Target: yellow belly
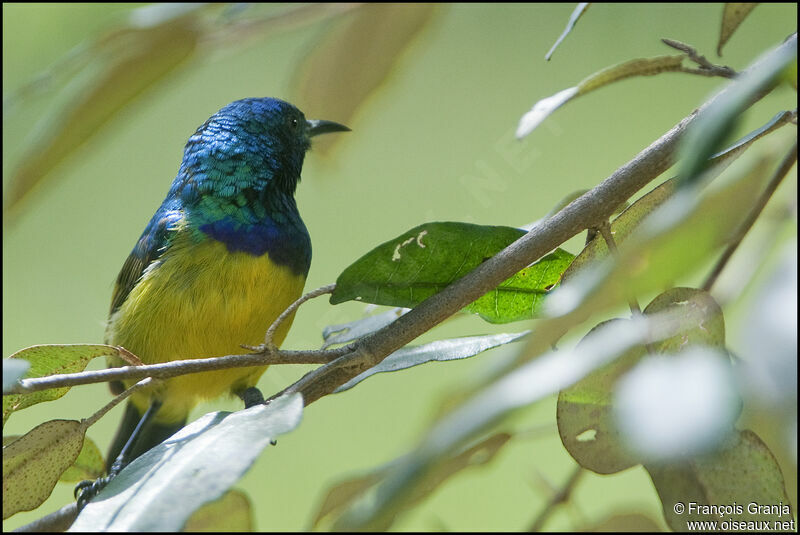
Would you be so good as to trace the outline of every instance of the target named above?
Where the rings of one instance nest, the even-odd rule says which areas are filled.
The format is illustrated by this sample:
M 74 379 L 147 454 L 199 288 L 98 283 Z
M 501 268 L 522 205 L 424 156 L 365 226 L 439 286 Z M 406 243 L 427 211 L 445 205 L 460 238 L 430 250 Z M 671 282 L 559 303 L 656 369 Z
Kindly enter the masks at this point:
M 274 264 L 267 254 L 257 257 L 241 252 L 230 253 L 222 243 L 211 240 L 197 244 L 175 242 L 154 266 L 150 266 L 120 307 L 110 318 L 106 334 L 107 343 L 122 346 L 134 353 L 147 365 L 177 360 L 247 353 L 239 344 L 257 345 L 263 342 L 264 333 L 278 315 L 301 295 L 306 278 L 293 273 L 289 268 Z M 185 418 L 192 407 L 202 399 L 211 399 L 255 385 L 265 370 L 266 366 L 223 370 L 182 376 L 164 381 L 158 389 L 132 396 L 132 401 L 142 413 L 155 395 L 163 404 L 156 419 L 161 422 L 173 422 Z M 281 325 L 274 338 L 275 345 L 282 343 L 292 322 L 293 316 Z M 121 361 L 113 361 L 110 365 L 120 365 Z

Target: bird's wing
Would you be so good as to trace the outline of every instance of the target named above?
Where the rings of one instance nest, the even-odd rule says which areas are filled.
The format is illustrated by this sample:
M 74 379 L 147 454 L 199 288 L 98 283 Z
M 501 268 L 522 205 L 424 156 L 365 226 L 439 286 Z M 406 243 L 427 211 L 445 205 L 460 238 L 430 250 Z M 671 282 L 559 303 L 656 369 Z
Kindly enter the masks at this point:
M 171 210 L 163 205 L 153 217 L 125 262 L 117 278 L 112 299 L 110 316 L 122 305 L 147 268 L 163 254 L 180 228 L 183 215 L 180 210 Z

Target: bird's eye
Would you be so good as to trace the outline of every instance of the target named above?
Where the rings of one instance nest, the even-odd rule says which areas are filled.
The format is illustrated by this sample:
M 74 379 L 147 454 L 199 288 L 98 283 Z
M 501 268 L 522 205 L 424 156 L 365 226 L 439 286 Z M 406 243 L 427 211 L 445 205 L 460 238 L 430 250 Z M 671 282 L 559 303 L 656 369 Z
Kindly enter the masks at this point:
M 290 121 L 290 125 L 292 129 L 297 129 L 299 123 L 297 118 L 292 118 Z

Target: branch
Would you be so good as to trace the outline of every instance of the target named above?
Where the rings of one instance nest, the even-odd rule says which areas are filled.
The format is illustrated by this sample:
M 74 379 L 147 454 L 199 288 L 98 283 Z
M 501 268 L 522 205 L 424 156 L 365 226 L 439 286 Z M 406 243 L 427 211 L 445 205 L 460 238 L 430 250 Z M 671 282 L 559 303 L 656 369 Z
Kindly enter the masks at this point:
M 240 367 L 282 364 L 321 364 L 328 363 L 349 352 L 353 348 L 349 345 L 330 350 L 309 350 L 301 351 L 281 350 L 274 352 L 256 353 L 196 359 L 178 360 L 158 364 L 138 366 L 128 366 L 92 371 L 55 375 L 37 378 L 23 379 L 8 389 L 4 394 L 24 394 L 53 388 L 66 387 L 103 382 L 150 377 L 162 379 L 193 373 Z
M 616 208 L 673 164 L 679 141 L 697 115 L 727 92 L 723 90 L 684 119 L 597 186 L 577 199 L 548 219 L 541 222 L 522 237 L 463 277 L 421 303 L 391 324 L 355 342 L 351 351 L 335 361 L 311 371 L 294 384 L 275 395 L 270 400 L 281 394 L 299 392 L 307 405 L 332 392 L 339 386 L 381 361 L 394 351 L 402 347 L 497 286 L 508 278 L 583 230 L 597 226 L 610 217 Z M 781 47 L 796 47 L 796 33 L 784 42 Z M 768 89 L 753 97 L 750 105 L 769 93 Z

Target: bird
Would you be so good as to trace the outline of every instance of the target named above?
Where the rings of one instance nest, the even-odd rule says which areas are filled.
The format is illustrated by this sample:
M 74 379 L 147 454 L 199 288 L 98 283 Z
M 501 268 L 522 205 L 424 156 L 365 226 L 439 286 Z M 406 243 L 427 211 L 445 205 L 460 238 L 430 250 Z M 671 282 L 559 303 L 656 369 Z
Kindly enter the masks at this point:
M 116 279 L 105 335 L 106 344 L 121 346 L 138 356 L 144 364 L 245 353 L 244 344 L 257 345 L 273 321 L 301 295 L 310 266 L 312 249 L 309 233 L 298 211 L 294 196 L 312 136 L 351 130 L 333 121 L 308 119 L 293 105 L 277 98 L 242 98 L 225 106 L 198 127 L 185 146 L 179 170 L 165 198 L 145 228 Z M 198 402 L 230 394 L 241 397 L 247 406 L 264 401 L 255 385 L 268 366 L 259 366 L 190 374 L 167 379 L 131 395 L 107 458 L 109 479 L 128 463 L 169 437 L 185 425 L 190 411 Z M 105 480 L 83 495 L 90 482 L 78 484 L 79 506 L 104 486 Z M 277 330 L 272 341 L 278 347 L 285 338 L 293 318 L 293 313 Z M 112 393 L 119 393 L 134 384 L 134 380 L 110 383 Z M 111 357 L 108 366 L 124 366 L 122 360 Z

